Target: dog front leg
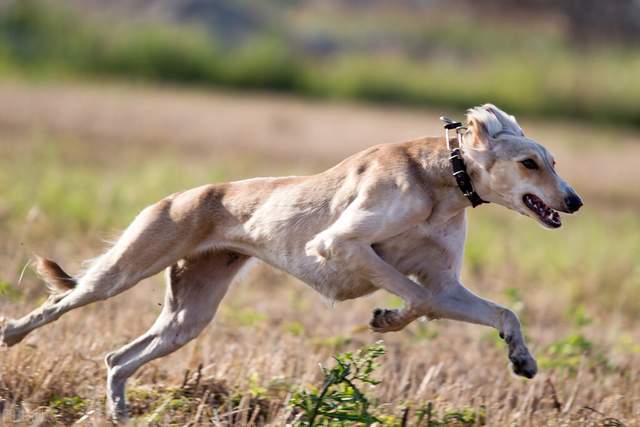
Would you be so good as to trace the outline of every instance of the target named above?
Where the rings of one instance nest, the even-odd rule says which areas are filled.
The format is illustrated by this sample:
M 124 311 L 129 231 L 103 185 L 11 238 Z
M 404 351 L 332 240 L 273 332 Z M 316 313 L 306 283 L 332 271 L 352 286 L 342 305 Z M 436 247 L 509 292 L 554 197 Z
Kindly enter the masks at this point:
M 325 232 L 320 234 L 306 246 L 308 253 L 325 258 L 330 258 L 334 264 L 342 268 L 350 270 L 360 275 L 377 287 L 388 291 L 403 299 L 405 304 L 402 309 L 394 310 L 375 309 L 374 314 L 374 319 L 369 323 L 373 330 L 377 332 L 398 331 L 414 320 L 424 315 L 430 311 L 430 295 L 428 290 L 410 279 L 380 258 L 375 252 L 370 245 L 353 238 L 346 238 Z
M 520 321 L 514 312 L 497 304 L 479 297 L 467 289 L 458 280 L 450 280 L 444 284 L 432 298 L 432 312 L 435 318 L 449 319 L 485 325 L 495 328 L 508 345 L 509 356 L 515 374 L 529 378 L 533 378 L 537 372 L 537 363 L 530 353 L 526 345 L 522 334 Z
M 416 197 L 396 191 L 388 192 L 380 188 L 376 190 L 363 191 L 330 227 L 316 235 L 305 247 L 307 256 L 316 256 L 322 262 L 330 259 L 339 268 L 351 271 L 379 288 L 384 289 L 404 299 L 405 305 L 402 310 L 376 310 L 377 315 L 371 325 L 374 330 L 381 332 L 399 330 L 412 321 L 428 312 L 429 291 L 410 279 L 379 257 L 371 247 L 372 243 L 397 235 L 424 220 L 429 214 L 431 207 L 428 201 L 421 197 Z M 376 193 L 384 193 L 385 197 L 376 203 Z

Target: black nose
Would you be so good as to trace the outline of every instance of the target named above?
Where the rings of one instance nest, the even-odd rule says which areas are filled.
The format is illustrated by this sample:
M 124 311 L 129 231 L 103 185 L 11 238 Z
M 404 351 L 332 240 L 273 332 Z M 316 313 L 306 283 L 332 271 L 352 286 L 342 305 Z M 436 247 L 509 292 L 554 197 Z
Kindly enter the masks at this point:
M 583 204 L 582 200 L 581 199 L 577 194 L 573 193 L 570 194 L 570 195 L 566 197 L 564 201 L 566 206 L 569 213 L 573 213 L 579 210 L 579 209 Z

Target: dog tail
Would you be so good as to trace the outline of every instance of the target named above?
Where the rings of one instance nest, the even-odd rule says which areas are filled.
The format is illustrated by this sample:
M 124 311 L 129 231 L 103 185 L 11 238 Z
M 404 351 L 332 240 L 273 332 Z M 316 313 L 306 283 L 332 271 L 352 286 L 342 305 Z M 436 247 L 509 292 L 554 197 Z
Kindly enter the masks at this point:
M 36 255 L 36 270 L 38 274 L 46 283 L 51 294 L 56 295 L 73 289 L 76 285 L 76 280 L 68 274 L 55 262 L 49 259 L 41 257 Z

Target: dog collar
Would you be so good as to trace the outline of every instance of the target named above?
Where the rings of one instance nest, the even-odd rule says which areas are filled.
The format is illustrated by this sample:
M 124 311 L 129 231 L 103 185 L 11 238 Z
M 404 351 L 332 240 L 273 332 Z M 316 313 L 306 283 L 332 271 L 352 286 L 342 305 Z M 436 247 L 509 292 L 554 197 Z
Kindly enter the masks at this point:
M 452 168 L 452 173 L 460 190 L 468 199 L 471 203 L 473 208 L 484 203 L 489 203 L 481 198 L 475 190 L 463 159 L 461 149 L 461 130 L 467 129 L 460 123 L 444 116 L 439 119 L 444 122 L 445 136 L 446 141 L 450 154 L 449 158 Z M 449 130 L 456 130 L 456 137 L 457 147 L 452 147 L 451 141 L 449 137 Z

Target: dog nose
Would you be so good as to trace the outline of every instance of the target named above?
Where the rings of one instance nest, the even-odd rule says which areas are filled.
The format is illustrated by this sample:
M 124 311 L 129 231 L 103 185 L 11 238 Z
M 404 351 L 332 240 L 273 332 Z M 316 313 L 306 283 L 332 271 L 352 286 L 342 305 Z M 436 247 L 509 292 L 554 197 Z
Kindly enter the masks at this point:
M 581 199 L 577 194 L 573 193 L 572 193 L 564 199 L 565 204 L 569 213 L 573 213 L 579 210 L 579 209 L 583 204 L 582 200 Z

